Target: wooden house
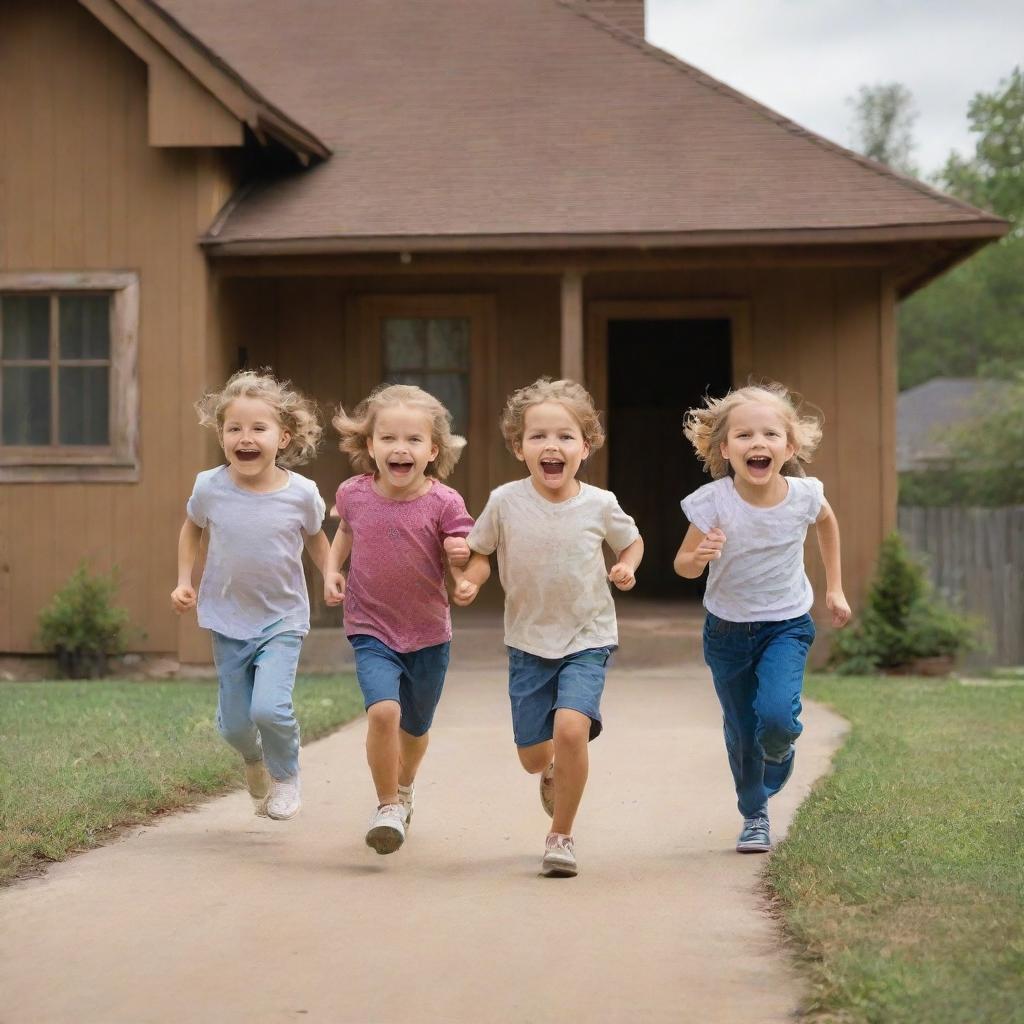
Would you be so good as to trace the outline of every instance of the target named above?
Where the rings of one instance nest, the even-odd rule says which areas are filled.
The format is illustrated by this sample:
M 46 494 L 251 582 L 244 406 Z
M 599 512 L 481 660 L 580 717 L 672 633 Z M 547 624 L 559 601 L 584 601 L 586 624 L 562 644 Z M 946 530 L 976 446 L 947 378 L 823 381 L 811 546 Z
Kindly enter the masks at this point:
M 3 0 L 0 23 L 0 651 L 32 651 L 38 612 L 81 559 L 121 570 L 123 599 L 145 636 L 138 649 L 203 661 L 209 648 L 194 625 L 170 613 L 176 537 L 194 475 L 216 461 L 218 450 L 197 425 L 191 403 L 241 365 L 271 365 L 324 404 L 353 403 L 383 379 L 421 382 L 448 402 L 470 442 L 454 481 L 478 512 L 490 488 L 521 471 L 503 448 L 495 423 L 507 392 L 545 373 L 583 379 L 606 412 L 611 440 L 586 471 L 637 516 L 648 543 L 639 593 L 670 597 L 684 592 L 670 565 L 684 526 L 677 502 L 702 476 L 680 433 L 681 412 L 703 395 L 764 375 L 793 385 L 825 413 L 825 440 L 815 466 L 842 521 L 846 588 L 856 603 L 870 576 L 879 539 L 895 525 L 896 303 L 1006 229 L 1002 221 L 826 141 L 644 41 L 642 0 Z M 310 470 L 328 501 L 347 467 L 330 441 Z

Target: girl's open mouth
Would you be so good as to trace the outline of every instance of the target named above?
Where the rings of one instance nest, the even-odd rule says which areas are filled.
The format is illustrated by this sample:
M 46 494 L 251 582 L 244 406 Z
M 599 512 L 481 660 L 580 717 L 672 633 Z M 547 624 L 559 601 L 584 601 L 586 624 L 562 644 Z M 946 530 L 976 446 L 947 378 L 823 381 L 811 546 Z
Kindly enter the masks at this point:
M 236 450 L 235 454 L 238 461 L 247 462 L 257 460 L 260 456 L 260 452 L 257 450 Z
M 545 479 L 555 479 L 561 476 L 564 469 L 564 462 L 551 460 L 542 460 L 540 466 Z
M 389 470 L 396 476 L 406 475 L 412 471 L 413 467 L 413 463 L 409 462 L 389 462 L 388 465 Z

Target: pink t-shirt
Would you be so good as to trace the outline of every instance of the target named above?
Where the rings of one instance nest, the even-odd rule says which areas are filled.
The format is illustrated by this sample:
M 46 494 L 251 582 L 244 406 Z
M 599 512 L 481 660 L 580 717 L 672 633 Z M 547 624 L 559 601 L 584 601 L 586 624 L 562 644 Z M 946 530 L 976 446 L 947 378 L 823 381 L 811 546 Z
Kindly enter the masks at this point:
M 346 635 L 371 635 L 401 654 L 448 642 L 451 638 L 451 623 L 445 580 L 444 538 L 451 536 L 467 537 L 474 524 L 459 493 L 434 479 L 431 489 L 414 500 L 398 501 L 382 497 L 374 488 L 372 474 L 363 474 L 344 481 L 337 490 L 336 505 L 339 516 L 354 534 L 343 609 Z

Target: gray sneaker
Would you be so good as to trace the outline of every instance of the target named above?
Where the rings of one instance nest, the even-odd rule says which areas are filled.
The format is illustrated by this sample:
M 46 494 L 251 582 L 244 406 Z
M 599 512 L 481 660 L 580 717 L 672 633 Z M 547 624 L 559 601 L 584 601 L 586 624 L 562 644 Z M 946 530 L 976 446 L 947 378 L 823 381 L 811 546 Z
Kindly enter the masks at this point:
M 790 751 L 786 757 L 780 761 L 775 761 L 765 758 L 764 763 L 764 783 L 768 796 L 774 796 L 783 789 L 791 777 L 795 763 L 795 748 L 791 747 Z
M 542 875 L 549 877 L 572 877 L 577 875 L 578 867 L 574 850 L 574 842 L 571 836 L 554 833 L 550 833 L 546 838 L 545 851 L 542 862 Z
M 743 827 L 737 840 L 736 847 L 737 852 L 746 853 L 765 853 L 770 851 L 771 845 L 769 819 L 765 816 L 756 816 L 744 819 Z

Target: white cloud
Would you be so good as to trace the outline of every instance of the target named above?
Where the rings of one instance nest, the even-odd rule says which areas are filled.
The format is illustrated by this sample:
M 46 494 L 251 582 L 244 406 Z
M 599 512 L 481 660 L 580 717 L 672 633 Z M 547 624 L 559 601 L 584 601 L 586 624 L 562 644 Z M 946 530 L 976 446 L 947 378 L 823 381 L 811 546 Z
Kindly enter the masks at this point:
M 968 154 L 974 150 L 967 122 L 967 106 L 974 93 L 993 90 L 1023 58 L 1024 4 L 1013 0 L 975 0 L 968 4 L 946 0 L 735 0 L 647 0 L 647 39 L 810 129 L 845 146 L 852 146 L 852 110 L 846 100 L 856 95 L 860 86 L 897 81 L 911 89 L 919 115 L 913 131 L 917 145 L 913 156 L 925 174 L 939 169 L 952 148 Z

